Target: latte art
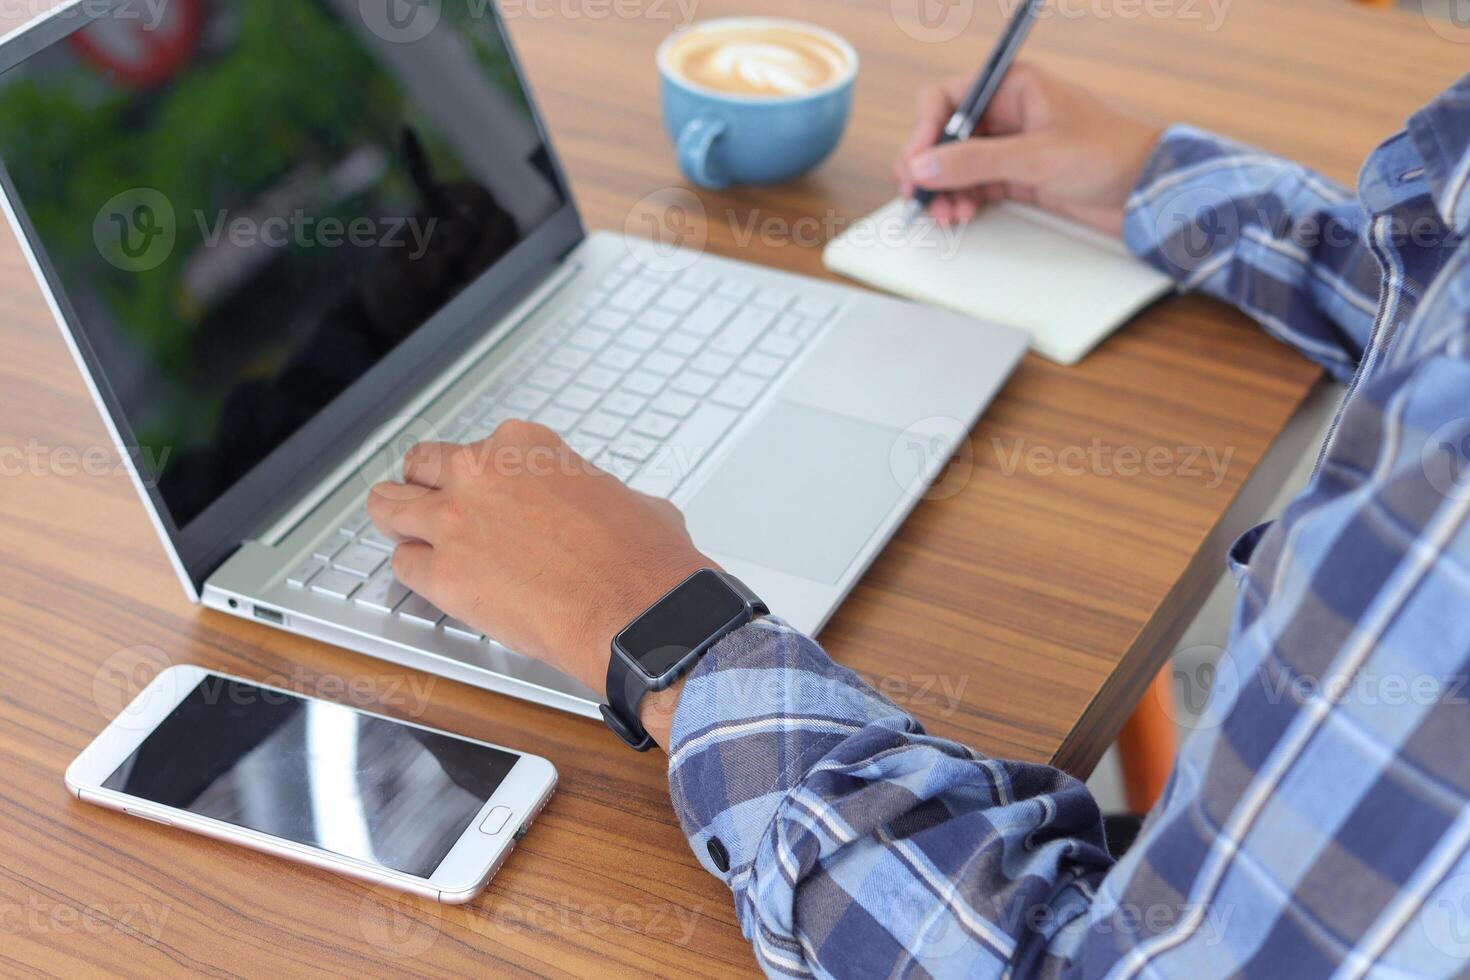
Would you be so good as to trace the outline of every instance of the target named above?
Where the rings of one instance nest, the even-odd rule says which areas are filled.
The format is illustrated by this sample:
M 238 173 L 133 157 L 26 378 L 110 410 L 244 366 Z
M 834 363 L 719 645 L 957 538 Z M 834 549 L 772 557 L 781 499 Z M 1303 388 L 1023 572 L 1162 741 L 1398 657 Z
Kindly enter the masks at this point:
M 848 70 L 849 60 L 845 53 L 828 40 L 818 35 L 790 28 L 771 26 L 698 30 L 676 43 L 670 51 L 670 64 L 682 76 L 698 85 L 721 92 L 750 96 L 791 97 L 818 90 L 838 80 Z

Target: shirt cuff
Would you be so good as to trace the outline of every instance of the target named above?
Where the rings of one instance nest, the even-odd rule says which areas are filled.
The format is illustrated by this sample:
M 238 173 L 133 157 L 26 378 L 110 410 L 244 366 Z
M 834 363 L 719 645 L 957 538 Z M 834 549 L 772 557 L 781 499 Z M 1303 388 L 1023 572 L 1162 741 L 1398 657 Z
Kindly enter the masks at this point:
M 1165 130 L 1149 157 L 1124 207 L 1123 241 L 1132 253 L 1178 282 L 1185 289 L 1193 288 L 1233 254 L 1240 230 L 1237 203 L 1230 194 L 1238 180 L 1222 179 L 1222 172 L 1283 168 L 1286 162 L 1204 130 L 1185 125 L 1174 125 Z
M 730 634 L 705 655 L 688 676 L 673 717 L 669 770 L 672 803 L 696 857 L 706 869 L 734 888 L 747 875 L 765 833 L 790 790 L 838 744 L 871 725 L 922 735 L 919 724 L 868 686 L 855 673 L 834 663 L 815 642 L 772 616 L 754 622 Z

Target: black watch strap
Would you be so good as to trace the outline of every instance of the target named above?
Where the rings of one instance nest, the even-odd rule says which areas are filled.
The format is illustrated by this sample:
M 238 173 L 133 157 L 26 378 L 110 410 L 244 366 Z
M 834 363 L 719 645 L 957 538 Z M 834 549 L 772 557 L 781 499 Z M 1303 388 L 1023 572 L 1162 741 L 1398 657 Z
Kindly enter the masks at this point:
M 609 703 L 600 704 L 600 710 L 606 724 L 630 747 L 639 752 L 647 752 L 654 744 L 654 740 L 639 721 L 639 706 L 647 691 L 646 684 L 635 669 L 613 651 L 610 660 L 606 686 Z M 627 705 L 631 710 L 626 714 L 613 705 Z
M 610 659 L 606 682 L 608 702 L 599 706 L 604 720 L 610 729 L 630 747 L 639 752 L 646 752 L 656 743 L 640 722 L 640 704 L 651 688 L 645 676 L 620 656 L 615 649 L 610 652 Z M 750 617 L 733 628 L 737 629 L 770 612 L 764 602 L 747 586 L 733 575 L 718 573 L 727 586 L 744 600 L 750 610 Z M 709 638 L 701 652 L 705 652 L 727 633 Z M 686 673 L 693 663 L 685 666 Z

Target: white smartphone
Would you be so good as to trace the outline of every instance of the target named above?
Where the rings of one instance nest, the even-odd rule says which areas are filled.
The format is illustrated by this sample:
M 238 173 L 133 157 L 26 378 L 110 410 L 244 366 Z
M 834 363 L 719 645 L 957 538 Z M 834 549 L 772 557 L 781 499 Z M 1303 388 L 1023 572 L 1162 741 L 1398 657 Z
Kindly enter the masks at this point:
M 66 785 L 81 800 L 371 882 L 454 904 L 469 902 L 483 889 L 552 794 L 558 775 L 549 760 L 185 664 L 162 671 L 66 770 Z

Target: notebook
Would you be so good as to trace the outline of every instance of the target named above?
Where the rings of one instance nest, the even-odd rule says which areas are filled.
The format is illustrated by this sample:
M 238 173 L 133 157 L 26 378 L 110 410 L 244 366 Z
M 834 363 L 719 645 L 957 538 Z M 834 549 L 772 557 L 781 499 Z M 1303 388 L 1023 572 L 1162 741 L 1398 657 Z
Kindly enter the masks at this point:
M 896 201 L 856 223 L 826 247 L 823 260 L 831 271 L 909 299 L 955 310 L 984 320 L 1029 330 L 1033 351 L 1068 366 L 1077 362 L 1139 310 L 1173 289 L 1173 280 L 1132 256 L 1120 241 L 1026 205 L 1006 201 L 987 207 L 967 227 L 944 229 L 923 216 L 908 230 L 901 226 L 902 201 Z

